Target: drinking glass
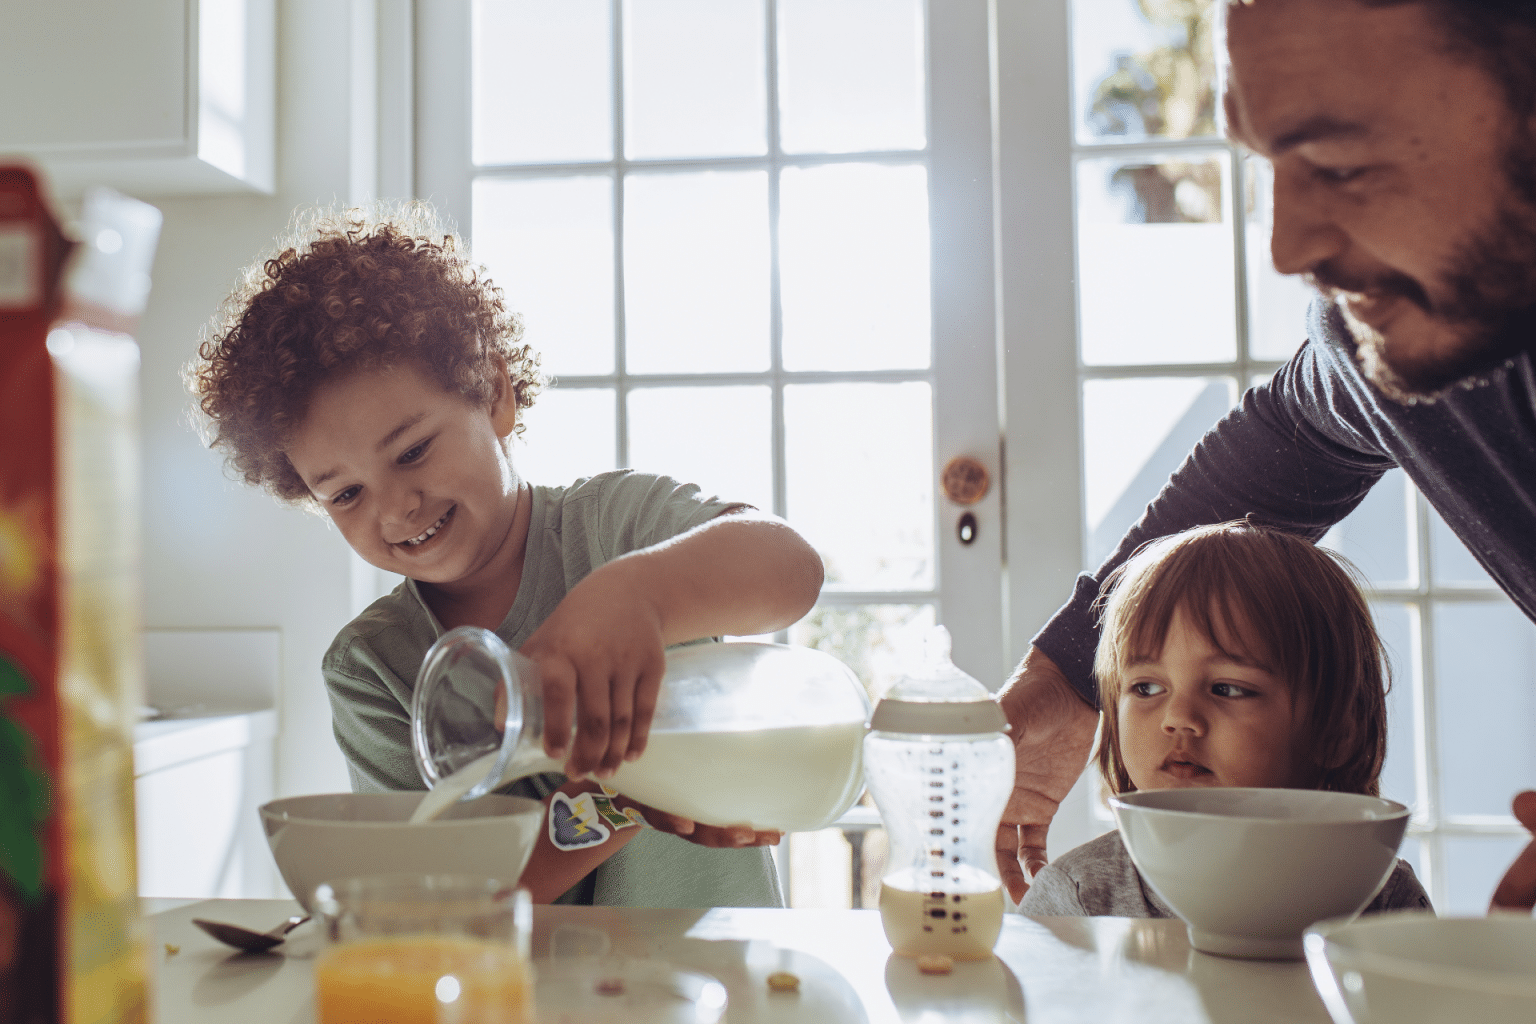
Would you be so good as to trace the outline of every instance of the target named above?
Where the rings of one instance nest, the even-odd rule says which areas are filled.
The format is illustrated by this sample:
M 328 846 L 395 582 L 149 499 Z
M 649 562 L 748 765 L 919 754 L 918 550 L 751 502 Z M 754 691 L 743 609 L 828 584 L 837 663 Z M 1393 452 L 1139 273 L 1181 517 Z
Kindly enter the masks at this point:
M 496 879 L 466 876 L 381 875 L 332 881 L 318 886 L 314 902 L 326 944 L 315 966 L 316 1018 L 319 1024 L 513 1024 L 533 1024 L 533 973 L 528 959 L 533 910 L 528 892 Z

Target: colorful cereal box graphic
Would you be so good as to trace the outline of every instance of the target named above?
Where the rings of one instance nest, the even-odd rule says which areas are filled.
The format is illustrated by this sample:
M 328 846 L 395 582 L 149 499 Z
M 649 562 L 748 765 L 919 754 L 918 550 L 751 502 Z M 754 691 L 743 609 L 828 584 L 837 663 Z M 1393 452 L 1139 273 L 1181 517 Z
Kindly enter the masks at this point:
M 88 196 L 74 254 L 45 205 L 35 176 L 25 168 L 0 166 L 0 1024 L 135 1024 L 149 1020 L 149 959 L 136 891 L 131 733 L 142 694 L 138 565 L 138 471 L 135 429 L 138 353 L 130 332 L 143 304 L 160 215 L 147 205 L 102 191 Z

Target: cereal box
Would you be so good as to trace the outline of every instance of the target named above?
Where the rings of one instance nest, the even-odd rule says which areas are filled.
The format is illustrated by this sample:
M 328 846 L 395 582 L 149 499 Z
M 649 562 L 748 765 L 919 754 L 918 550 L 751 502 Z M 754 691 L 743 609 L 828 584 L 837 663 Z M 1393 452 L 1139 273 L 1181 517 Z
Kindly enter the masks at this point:
M 122 1024 L 149 1020 L 149 958 L 136 887 L 131 735 L 142 693 L 138 559 L 138 472 L 135 427 L 138 351 L 130 333 L 148 290 L 147 272 L 160 224 L 157 210 L 105 191 L 87 197 L 77 246 L 67 243 L 43 200 L 37 179 L 27 168 L 0 166 L 0 1024 Z

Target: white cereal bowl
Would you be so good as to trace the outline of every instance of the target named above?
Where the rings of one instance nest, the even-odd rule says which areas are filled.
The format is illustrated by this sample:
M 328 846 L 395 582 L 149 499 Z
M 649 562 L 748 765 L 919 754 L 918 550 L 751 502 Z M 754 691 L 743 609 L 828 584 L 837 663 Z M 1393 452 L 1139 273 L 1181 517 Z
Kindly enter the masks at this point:
M 1487 918 L 1437 918 L 1431 913 L 1405 912 L 1358 919 L 1319 922 L 1306 931 L 1306 956 L 1313 979 L 1335 1024 L 1425 1024 L 1444 1021 L 1472 1021 L 1478 1024 L 1528 1024 L 1536 1019 L 1536 920 L 1528 916 L 1500 915 Z
M 1188 925 L 1190 943 L 1198 950 L 1221 955 L 1265 959 L 1302 959 L 1304 929 L 1319 920 L 1353 916 L 1368 905 L 1390 875 L 1409 819 L 1409 809 L 1395 802 L 1360 795 L 1306 790 L 1227 788 L 1190 788 L 1127 793 L 1109 799 L 1127 849 L 1145 880 Z
M 317 885 L 337 878 L 384 874 L 445 874 L 489 877 L 515 883 L 519 879 L 536 843 L 545 808 L 540 802 L 496 793 L 453 806 L 435 821 L 412 825 L 408 821 L 424 792 L 310 795 L 275 800 L 258 808 L 270 848 L 284 880 L 297 901 L 309 912 Z

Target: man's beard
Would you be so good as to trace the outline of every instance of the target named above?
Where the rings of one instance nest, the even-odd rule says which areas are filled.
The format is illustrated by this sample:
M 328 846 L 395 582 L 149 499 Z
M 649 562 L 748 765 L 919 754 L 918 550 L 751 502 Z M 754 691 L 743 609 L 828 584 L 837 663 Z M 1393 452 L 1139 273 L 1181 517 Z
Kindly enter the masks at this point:
M 1407 404 L 1430 401 L 1457 383 L 1473 386 L 1487 373 L 1515 356 L 1536 350 L 1536 138 L 1522 137 L 1513 145 L 1505 160 L 1508 189 L 1492 225 L 1459 245 L 1444 276 L 1444 291 L 1453 297 L 1437 306 L 1414 279 L 1395 273 L 1367 281 L 1350 278 L 1324 263 L 1307 276 L 1309 281 L 1338 306 L 1356 344 L 1362 372 L 1388 397 Z M 1405 359 L 1401 353 L 1389 354 L 1385 336 L 1353 316 L 1345 300 L 1354 291 L 1401 297 L 1414 303 L 1461 340 L 1454 350 L 1427 358 Z

